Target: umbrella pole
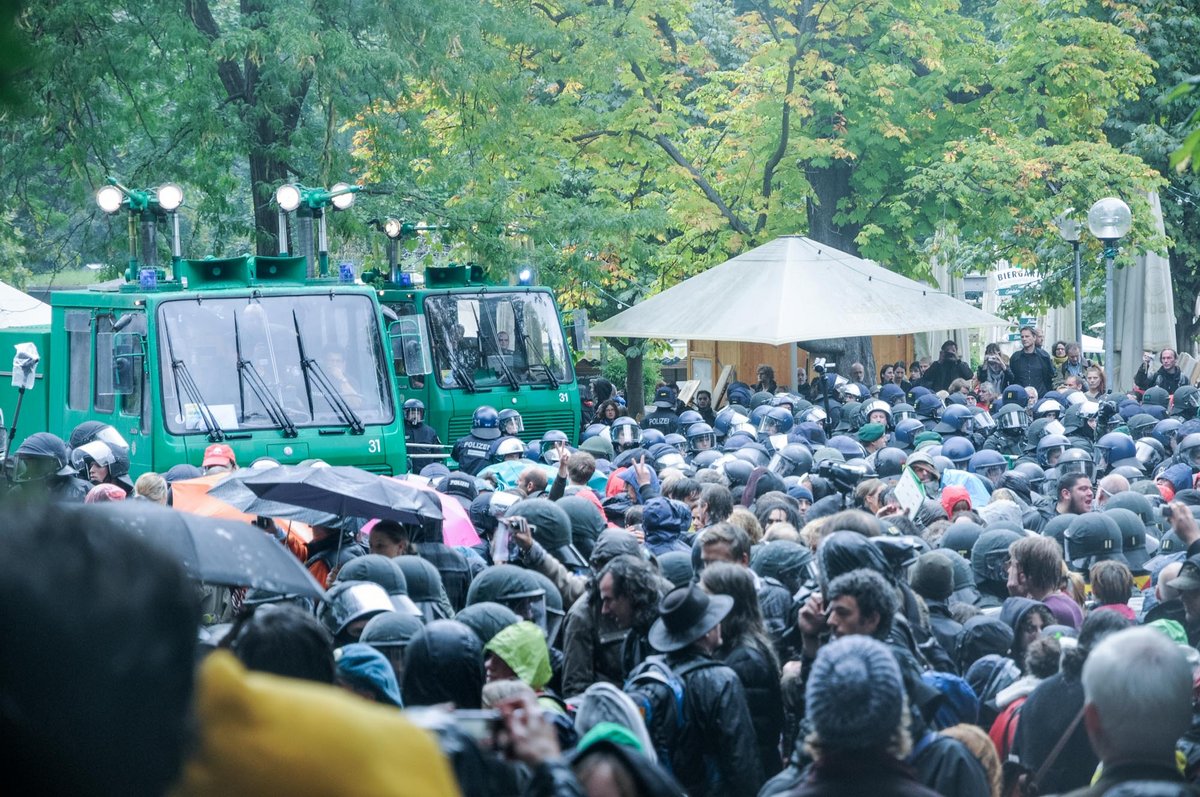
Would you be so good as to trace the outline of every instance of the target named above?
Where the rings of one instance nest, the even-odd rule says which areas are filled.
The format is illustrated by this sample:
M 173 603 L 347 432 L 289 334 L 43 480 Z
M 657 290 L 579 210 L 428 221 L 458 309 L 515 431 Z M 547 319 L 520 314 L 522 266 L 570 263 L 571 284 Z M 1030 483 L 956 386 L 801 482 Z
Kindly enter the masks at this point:
M 791 390 L 794 394 L 799 392 L 798 359 L 798 355 L 797 350 L 798 344 L 793 342 L 790 348 L 790 380 Z

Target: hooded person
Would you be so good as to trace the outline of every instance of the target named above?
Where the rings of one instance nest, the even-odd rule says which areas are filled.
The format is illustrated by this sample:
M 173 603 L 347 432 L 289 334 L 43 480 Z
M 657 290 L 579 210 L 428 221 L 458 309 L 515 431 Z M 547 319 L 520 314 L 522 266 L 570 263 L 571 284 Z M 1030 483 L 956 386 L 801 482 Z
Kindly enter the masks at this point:
M 458 709 L 480 709 L 484 679 L 483 652 L 478 636 L 468 627 L 453 620 L 438 620 L 428 624 L 410 640 L 406 653 L 406 665 L 401 687 L 404 704 L 409 707 L 452 703 Z
M 392 558 L 404 573 L 408 596 L 420 611 L 426 623 L 441 619 L 449 619 L 455 615 L 443 587 L 440 573 L 434 565 L 418 556 L 404 555 Z
M 609 488 L 605 499 L 602 504 L 606 518 L 612 523 L 623 526 L 625 515 L 629 508 L 636 505 L 643 505 L 659 494 L 660 479 L 650 465 L 641 466 L 638 459 L 628 466 L 614 471 L 609 478 Z
M 862 635 L 854 635 L 836 640 L 822 647 L 816 657 L 806 685 L 805 702 L 813 732 L 810 741 L 815 757 L 810 776 L 791 794 L 797 797 L 823 797 L 837 795 L 892 795 L 896 797 L 930 797 L 936 794 L 917 782 L 902 760 L 911 752 L 911 740 L 905 730 L 906 709 L 904 684 L 900 670 L 889 648 L 881 642 Z
M 975 661 L 966 671 L 964 677 L 969 687 L 976 693 L 978 700 L 978 716 L 977 723 L 982 727 L 992 727 L 1000 712 L 1000 708 L 997 703 L 997 696 L 1018 681 L 1021 675 L 1019 667 L 1008 656 L 996 653 L 988 653 Z
M 1044 603 L 1023 597 L 1008 597 L 1001 606 L 1000 619 L 1009 626 L 1013 633 L 1013 642 L 1009 655 L 1021 670 L 1025 672 L 1025 659 L 1029 646 L 1041 633 L 1044 628 L 1055 624 L 1055 617 L 1049 608 Z
M 528 533 L 518 526 L 512 526 L 512 535 L 518 554 L 514 562 L 548 579 L 568 603 L 573 603 L 585 591 L 589 572 L 587 562 L 572 543 L 572 525 L 569 515 L 555 503 L 545 499 L 528 499 L 514 504 L 507 512 L 507 518 L 523 518 L 528 525 Z
M 590 793 L 618 793 L 627 786 L 635 794 L 645 797 L 684 797 L 684 791 L 671 776 L 646 755 L 647 748 L 644 742 L 633 735 L 623 725 L 603 721 L 581 738 L 570 758 L 572 768 L 580 784 Z
M 963 626 L 951 614 L 948 602 L 954 590 L 954 568 L 950 555 L 942 551 L 930 551 L 920 556 L 909 572 L 910 586 L 925 602 L 931 629 L 945 651 L 954 651 Z
M 338 684 L 352 692 L 372 701 L 401 708 L 403 704 L 395 674 L 387 657 L 370 645 L 361 643 L 351 643 L 335 650 L 336 679 Z
M 540 626 L 549 637 L 551 631 L 547 615 L 547 591 L 535 572 L 512 565 L 505 564 L 493 566 L 484 571 L 472 584 L 468 597 L 468 606 L 483 602 L 493 602 L 503 604 L 523 620 L 529 620 Z
M 569 516 L 571 524 L 571 539 L 575 548 L 585 559 L 590 558 L 597 539 L 607 526 L 602 510 L 598 508 L 597 503 L 578 495 L 572 495 L 559 499 L 555 504 Z
M 939 500 L 948 518 L 953 518 L 956 511 L 969 511 L 972 507 L 970 495 L 965 487 L 953 485 L 944 488 L 939 496 Z
M 646 503 L 643 515 L 642 524 L 645 535 L 644 545 L 655 556 L 671 551 L 679 551 L 690 552 L 692 547 L 681 536 L 690 528 L 692 521 L 691 510 L 685 503 L 657 496 Z
M 482 601 L 466 607 L 453 618 L 472 629 L 480 639 L 481 643 L 485 645 L 500 631 L 509 626 L 521 622 L 521 618 L 509 608 L 499 603 L 488 601 Z
M 550 654 L 544 634 L 539 627 L 526 620 L 503 628 L 484 645 L 485 669 L 488 682 L 517 678 L 531 688 L 539 695 L 539 704 L 548 710 L 564 713 L 562 705 L 552 698 L 544 698 L 547 686 L 553 675 L 550 660 Z
M 656 557 L 658 565 L 663 577 L 675 587 L 685 586 L 693 581 L 695 573 L 691 554 L 680 551 L 670 551 Z
M 998 608 L 1009 595 L 1007 585 L 1008 577 L 1006 565 L 1010 545 L 1024 535 L 1004 529 L 995 529 L 982 534 L 972 548 L 970 559 L 975 578 L 975 584 L 981 595 L 980 607 L 985 610 Z
M 359 641 L 376 649 L 387 658 L 398 683 L 402 679 L 404 667 L 404 654 L 410 640 L 424 627 L 422 617 L 396 612 L 386 612 L 371 618 L 363 628 Z
M 966 621 L 955 645 L 955 660 L 960 672 L 967 673 L 975 662 L 991 654 L 1008 657 L 1012 647 L 1014 636 L 1010 626 L 997 617 L 985 615 L 977 615 Z
M 638 705 L 616 685 L 605 682 L 597 682 L 589 687 L 579 701 L 574 720 L 575 729 L 580 738 L 580 747 L 584 747 L 584 742 L 593 729 L 606 724 L 616 724 L 625 729 L 636 741 L 639 752 L 650 761 L 657 761 L 657 755 Z

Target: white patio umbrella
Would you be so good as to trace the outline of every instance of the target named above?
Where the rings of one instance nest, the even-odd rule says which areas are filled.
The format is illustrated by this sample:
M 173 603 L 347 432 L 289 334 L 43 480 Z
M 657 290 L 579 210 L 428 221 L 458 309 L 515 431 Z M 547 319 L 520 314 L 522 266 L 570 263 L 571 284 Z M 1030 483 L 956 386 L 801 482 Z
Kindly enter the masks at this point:
M 780 345 L 830 337 L 902 334 L 958 328 L 1009 326 L 1008 322 L 937 290 L 885 269 L 878 265 L 801 236 L 783 236 L 713 267 L 592 327 L 591 334 L 601 337 L 615 337 L 736 341 Z

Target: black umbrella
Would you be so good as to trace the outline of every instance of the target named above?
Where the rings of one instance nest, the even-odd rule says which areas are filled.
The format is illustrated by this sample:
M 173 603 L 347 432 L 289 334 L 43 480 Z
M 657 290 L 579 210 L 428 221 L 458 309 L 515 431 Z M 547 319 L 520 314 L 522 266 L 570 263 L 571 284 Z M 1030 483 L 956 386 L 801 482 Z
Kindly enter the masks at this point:
M 439 520 L 443 517 L 440 503 L 434 493 L 419 489 L 402 481 L 384 477 L 349 466 L 317 467 L 283 465 L 242 479 L 241 484 L 262 499 L 324 512 L 341 517 L 392 519 L 402 523 L 417 524 L 424 520 Z
M 248 514 L 278 519 L 298 521 L 310 525 L 327 525 L 335 524 L 338 518 L 326 512 L 306 508 L 289 504 L 285 504 L 260 498 L 242 482 L 246 479 L 276 468 L 256 470 L 247 469 L 235 471 L 208 491 L 208 495 L 230 505 L 239 511 Z
M 148 501 L 128 500 L 89 506 L 87 510 L 108 516 L 116 523 L 179 561 L 190 576 L 199 581 L 218 585 L 256 587 L 273 593 L 320 598 L 324 595 L 322 588 L 290 551 L 260 529 L 243 522 L 201 516 L 170 509 Z

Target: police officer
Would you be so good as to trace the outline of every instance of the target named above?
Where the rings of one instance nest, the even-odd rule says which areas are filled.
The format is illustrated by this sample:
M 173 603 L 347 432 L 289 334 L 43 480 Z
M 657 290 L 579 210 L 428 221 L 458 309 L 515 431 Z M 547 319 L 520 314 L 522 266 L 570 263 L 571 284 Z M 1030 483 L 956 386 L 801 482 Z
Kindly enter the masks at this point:
M 655 410 L 647 414 L 641 422 L 641 428 L 646 429 L 656 429 L 664 435 L 679 432 L 679 417 L 674 410 L 676 402 L 674 393 L 668 386 L 663 386 L 656 389 L 654 399 Z
M 46 499 L 56 502 L 82 502 L 92 486 L 75 476 L 76 471 L 69 462 L 69 455 L 65 442 L 51 433 L 39 432 L 28 436 L 17 449 L 12 458 L 13 463 L 10 476 L 15 493 L 29 499 Z
M 485 405 L 480 407 L 473 412 L 471 433 L 459 439 L 454 445 L 451 456 L 458 464 L 461 470 L 471 475 L 475 475 L 490 463 L 491 451 L 494 441 L 500 437 L 499 420 L 498 413 L 493 407 Z
M 444 458 L 441 452 L 442 442 L 433 427 L 424 422 L 425 406 L 419 399 L 412 398 L 405 401 L 403 407 L 405 439 L 413 472 L 419 472 L 425 465 L 440 461 Z
M 1028 417 L 1024 408 L 1016 404 L 1005 404 L 999 409 L 996 419 L 997 428 L 987 438 L 984 442 L 982 448 L 997 451 L 1006 456 L 1018 457 L 1024 453 L 1023 438 Z

